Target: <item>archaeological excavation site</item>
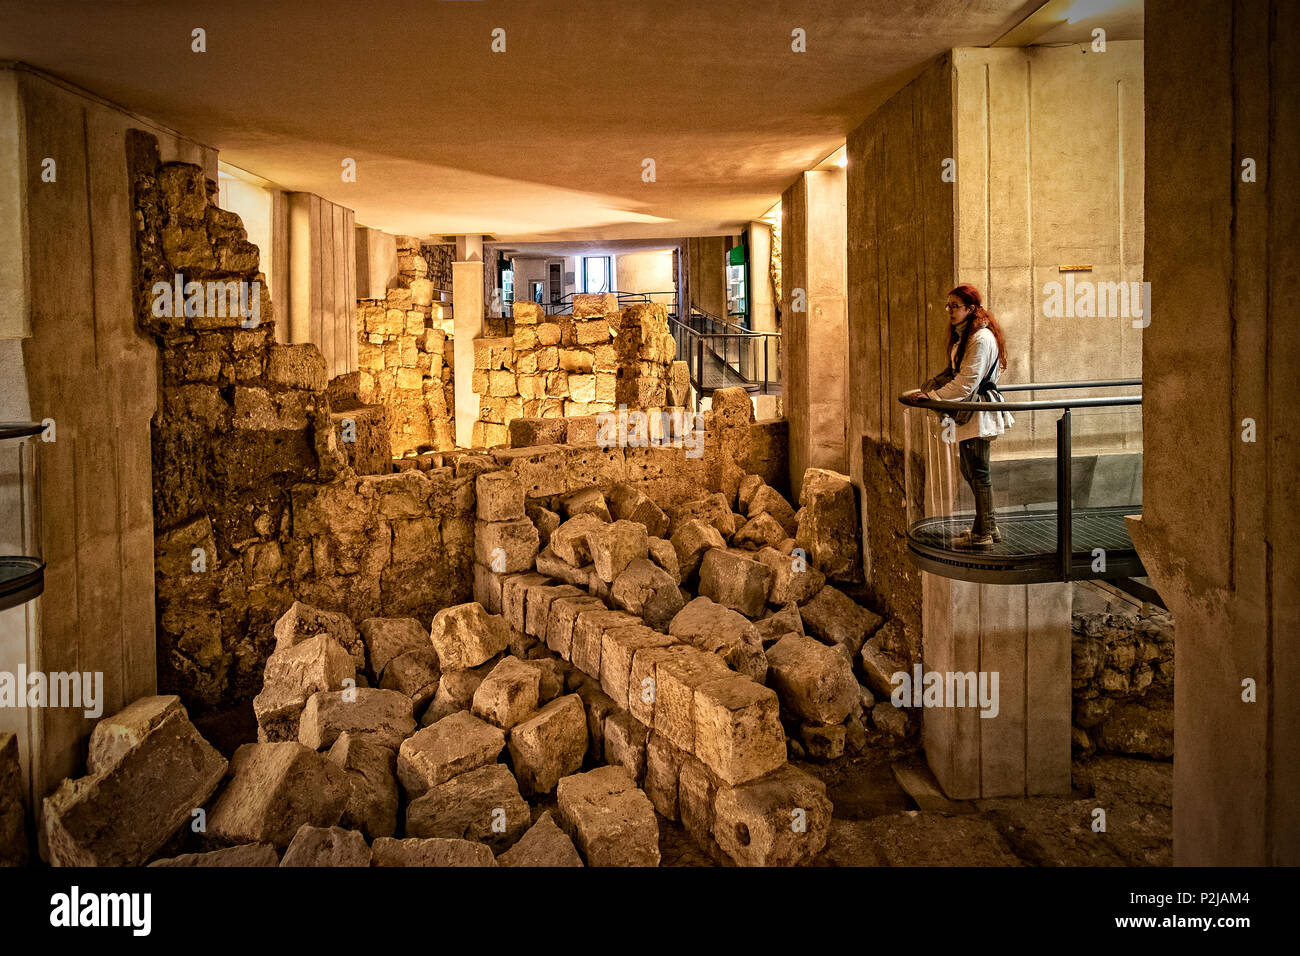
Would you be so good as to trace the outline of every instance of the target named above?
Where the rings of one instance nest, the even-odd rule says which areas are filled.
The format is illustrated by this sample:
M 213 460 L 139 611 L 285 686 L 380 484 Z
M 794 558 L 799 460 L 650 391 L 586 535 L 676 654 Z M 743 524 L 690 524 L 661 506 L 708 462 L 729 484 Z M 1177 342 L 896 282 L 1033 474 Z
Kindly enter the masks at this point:
M 776 4 L 663 5 L 652 14 L 587 0 L 547 13 L 495 3 L 431 4 L 398 16 L 381 3 L 364 30 L 348 4 L 272 4 L 224 14 L 187 2 L 153 6 L 146 20 L 57 0 L 36 9 L 5 3 L 0 84 L 0 864 L 50 883 L 51 926 L 108 926 L 91 868 L 132 868 L 157 896 L 162 868 L 801 868 L 1007 868 L 1271 866 L 1300 863 L 1296 794 L 1296 513 L 1271 502 L 1294 482 L 1294 428 L 1277 413 L 1298 366 L 1294 339 L 1271 331 L 1295 261 L 1243 255 L 1275 241 L 1294 199 L 1264 189 L 1265 155 L 1296 161 L 1295 132 L 1241 98 L 1296 73 L 1273 52 L 1300 18 L 1283 2 L 832 3 L 795 14 Z M 1096 918 L 1172 915 L 1138 893 L 1126 882 Z M 566 76 L 554 58 L 577 43 L 591 59 Z M 1254 153 L 1249 167 L 1223 145 L 1229 134 Z M 1246 919 L 1245 900 L 1207 915 Z

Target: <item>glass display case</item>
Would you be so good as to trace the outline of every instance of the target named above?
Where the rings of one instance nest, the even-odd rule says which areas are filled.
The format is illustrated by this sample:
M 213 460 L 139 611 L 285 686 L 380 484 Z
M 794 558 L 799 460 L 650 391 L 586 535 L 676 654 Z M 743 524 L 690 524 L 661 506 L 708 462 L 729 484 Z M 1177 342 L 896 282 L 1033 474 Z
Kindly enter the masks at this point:
M 16 607 L 40 595 L 43 589 L 45 564 L 42 558 L 38 488 L 37 454 L 43 427 L 40 423 L 0 423 L 0 610 Z

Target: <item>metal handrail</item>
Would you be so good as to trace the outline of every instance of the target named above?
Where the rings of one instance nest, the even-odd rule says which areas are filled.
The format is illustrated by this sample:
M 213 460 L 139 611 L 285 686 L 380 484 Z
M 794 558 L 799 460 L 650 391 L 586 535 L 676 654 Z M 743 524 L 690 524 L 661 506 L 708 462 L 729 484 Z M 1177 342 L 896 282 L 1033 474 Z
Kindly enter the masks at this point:
M 1082 398 L 1070 400 L 1013 402 L 973 401 L 966 400 L 948 401 L 923 398 L 904 401 L 903 395 L 898 398 L 904 406 L 949 412 L 974 411 L 1019 411 L 1062 410 L 1056 425 L 1056 477 L 1057 571 L 1062 582 L 1076 578 L 1073 571 L 1073 529 L 1072 410 L 1079 408 L 1129 406 L 1142 405 L 1141 394 L 1134 396 L 1118 396 L 1110 398 Z M 1141 379 L 1101 381 L 1032 383 L 999 387 L 998 391 L 1026 391 L 1086 388 L 1113 388 L 1141 386 Z

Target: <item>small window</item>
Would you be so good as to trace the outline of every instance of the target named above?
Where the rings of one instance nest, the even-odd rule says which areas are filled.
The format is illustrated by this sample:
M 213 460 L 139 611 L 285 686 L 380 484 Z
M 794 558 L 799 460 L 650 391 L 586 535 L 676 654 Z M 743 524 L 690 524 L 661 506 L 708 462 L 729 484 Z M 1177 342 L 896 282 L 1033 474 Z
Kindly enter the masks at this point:
M 610 292 L 610 256 L 602 257 L 584 257 L 583 263 L 584 279 L 583 287 L 586 293 L 595 294 Z

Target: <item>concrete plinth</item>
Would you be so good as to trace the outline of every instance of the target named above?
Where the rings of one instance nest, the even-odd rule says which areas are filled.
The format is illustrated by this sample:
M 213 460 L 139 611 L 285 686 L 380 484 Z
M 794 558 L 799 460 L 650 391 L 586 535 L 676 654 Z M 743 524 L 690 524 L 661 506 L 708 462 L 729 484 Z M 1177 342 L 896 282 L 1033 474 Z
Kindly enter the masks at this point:
M 1071 643 L 1072 586 L 1068 583 L 1021 585 L 984 585 L 942 578 L 927 573 L 923 575 L 923 671 L 942 674 L 974 672 L 979 679 L 997 673 L 996 716 L 982 716 L 978 700 L 975 705 L 926 707 L 922 711 L 924 748 L 931 768 L 948 798 L 964 799 L 1068 793 L 1070 787 Z

